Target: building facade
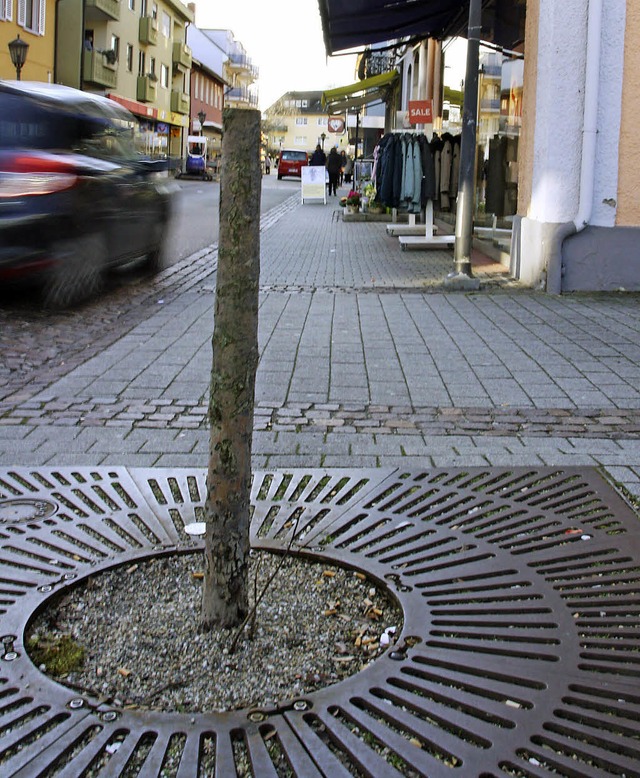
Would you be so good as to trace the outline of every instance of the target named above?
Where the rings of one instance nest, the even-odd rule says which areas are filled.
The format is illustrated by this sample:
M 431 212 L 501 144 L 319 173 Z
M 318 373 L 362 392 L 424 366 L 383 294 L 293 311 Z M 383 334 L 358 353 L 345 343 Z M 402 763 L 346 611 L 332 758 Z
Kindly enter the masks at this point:
M 191 53 L 186 43 L 186 25 L 193 22 L 193 13 L 178 0 L 57 0 L 55 75 L 56 82 L 91 92 L 103 94 L 122 104 L 139 118 L 139 133 L 137 142 L 141 152 L 154 156 L 167 157 L 177 165 L 184 154 L 189 123 Z
M 226 53 L 226 57 L 224 61 L 223 76 L 226 83 L 224 99 L 225 106 L 236 108 L 249 108 L 256 109 L 258 105 L 258 96 L 257 83 L 259 72 L 258 67 L 254 64 L 243 46 L 235 37 L 231 30 L 215 29 L 202 29 L 203 34 Z
M 338 135 L 330 132 L 327 111 L 322 107 L 322 91 L 292 91 L 284 94 L 265 111 L 263 124 L 269 153 L 276 157 L 281 149 L 299 149 L 311 153 L 319 143 L 328 152 L 331 147 L 336 145 L 346 150 L 348 143 L 346 131 Z
M 637 182 L 640 175 L 640 142 L 639 138 L 640 100 L 635 82 L 640 64 L 637 42 L 640 31 L 640 7 L 632 0 L 528 0 L 521 148 L 519 158 L 519 181 L 518 214 L 514 225 L 511 258 L 513 272 L 522 280 L 553 292 L 607 290 L 640 290 L 640 201 L 637 194 Z
M 226 83 L 223 76 L 226 53 L 197 27 L 192 25 L 187 28 L 187 42 L 192 52 L 191 87 L 190 131 L 191 135 L 202 134 L 207 137 L 207 150 L 210 166 L 217 173 L 221 151 L 222 135 L 222 116 Z
M 0 79 L 16 79 L 16 71 L 10 57 L 8 44 L 19 36 L 28 46 L 26 61 L 21 73 L 21 79 L 52 82 L 54 77 L 55 18 L 56 0 L 0 0 Z

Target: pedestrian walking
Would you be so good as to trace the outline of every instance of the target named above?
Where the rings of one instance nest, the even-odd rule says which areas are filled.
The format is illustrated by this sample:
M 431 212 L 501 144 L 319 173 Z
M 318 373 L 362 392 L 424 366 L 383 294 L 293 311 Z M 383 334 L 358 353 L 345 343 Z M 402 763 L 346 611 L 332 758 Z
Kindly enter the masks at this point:
M 351 157 L 347 153 L 346 160 L 344 166 L 344 183 L 351 183 L 353 171 L 353 161 Z
M 326 155 L 319 144 L 318 144 L 310 159 L 309 164 L 311 166 L 325 166 L 327 159 Z
M 341 159 L 336 147 L 333 147 L 328 156 L 326 165 L 329 176 L 329 194 L 337 195 L 337 189 L 340 177 Z
M 340 153 L 341 162 L 340 179 L 340 185 L 344 184 L 345 166 L 346 166 L 347 158 L 345 150 L 342 150 Z
M 268 154 L 265 158 L 265 174 L 268 175 L 270 174 L 271 162 L 270 157 Z

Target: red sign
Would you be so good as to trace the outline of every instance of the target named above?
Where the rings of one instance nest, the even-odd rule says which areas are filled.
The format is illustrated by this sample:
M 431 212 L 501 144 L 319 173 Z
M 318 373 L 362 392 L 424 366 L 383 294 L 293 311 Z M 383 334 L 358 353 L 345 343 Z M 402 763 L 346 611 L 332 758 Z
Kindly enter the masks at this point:
M 432 100 L 421 100 L 419 101 L 409 101 L 409 120 L 410 124 L 433 124 L 432 111 Z
M 338 116 L 329 117 L 328 122 L 328 129 L 330 133 L 340 134 L 344 133 L 345 129 L 345 118 Z

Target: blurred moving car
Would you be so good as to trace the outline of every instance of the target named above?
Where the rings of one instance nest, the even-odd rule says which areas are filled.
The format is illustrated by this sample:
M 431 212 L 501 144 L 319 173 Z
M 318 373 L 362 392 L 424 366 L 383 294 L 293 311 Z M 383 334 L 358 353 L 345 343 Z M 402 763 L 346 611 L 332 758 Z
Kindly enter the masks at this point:
M 110 99 L 55 84 L 20 81 L 0 81 L 0 282 L 35 278 L 42 290 L 45 305 L 61 308 L 93 295 L 101 288 L 103 274 L 109 267 L 120 266 L 139 258 L 152 272 L 159 268 L 162 248 L 171 213 L 171 193 L 166 177 L 167 160 L 150 160 L 137 154 L 134 143 L 135 116 Z
M 279 154 L 277 179 L 280 180 L 285 176 L 292 176 L 302 178 L 301 168 L 308 166 L 308 157 L 307 152 L 298 150 L 286 149 L 282 149 Z

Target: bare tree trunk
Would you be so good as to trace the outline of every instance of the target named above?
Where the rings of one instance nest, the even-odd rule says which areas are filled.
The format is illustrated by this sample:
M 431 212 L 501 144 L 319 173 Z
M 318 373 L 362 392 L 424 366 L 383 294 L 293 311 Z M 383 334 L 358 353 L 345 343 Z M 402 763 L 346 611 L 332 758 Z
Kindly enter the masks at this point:
M 205 569 L 200 624 L 202 631 L 215 626 L 238 626 L 248 613 L 248 571 L 252 438 L 255 380 L 258 358 L 257 336 L 260 256 L 259 231 L 261 179 L 260 158 L 260 113 L 253 110 L 228 109 L 224 112 L 220 207 L 220 226 L 213 340 L 213 360 L 209 403 L 210 449 L 205 510 Z

